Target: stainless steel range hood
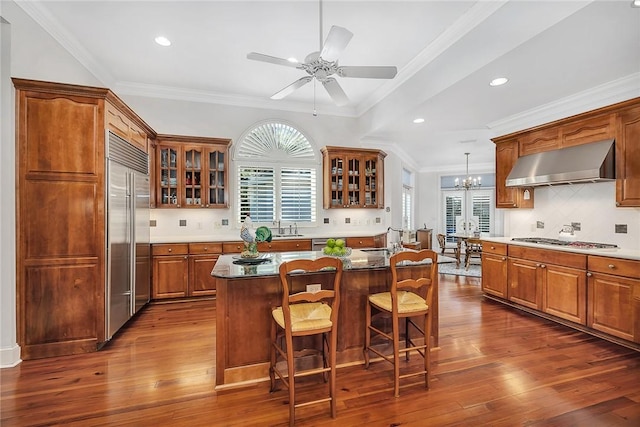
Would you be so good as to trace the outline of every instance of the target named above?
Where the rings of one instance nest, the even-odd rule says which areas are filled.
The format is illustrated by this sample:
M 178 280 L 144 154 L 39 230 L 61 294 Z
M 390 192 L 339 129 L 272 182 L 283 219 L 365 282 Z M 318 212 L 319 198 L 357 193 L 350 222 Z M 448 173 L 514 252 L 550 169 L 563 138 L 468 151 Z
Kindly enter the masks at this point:
M 603 141 L 523 156 L 519 158 L 507 178 L 506 187 L 523 187 L 606 181 L 615 180 L 615 144 L 613 138 Z

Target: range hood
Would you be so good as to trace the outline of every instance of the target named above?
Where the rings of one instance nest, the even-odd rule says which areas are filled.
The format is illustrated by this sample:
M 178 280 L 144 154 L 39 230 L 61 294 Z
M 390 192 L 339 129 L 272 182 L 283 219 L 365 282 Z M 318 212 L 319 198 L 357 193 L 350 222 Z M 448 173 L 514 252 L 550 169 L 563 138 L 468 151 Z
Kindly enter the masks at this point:
M 607 181 L 615 180 L 615 144 L 613 138 L 603 141 L 581 145 L 523 156 L 519 158 L 507 178 L 506 187 L 524 187 Z

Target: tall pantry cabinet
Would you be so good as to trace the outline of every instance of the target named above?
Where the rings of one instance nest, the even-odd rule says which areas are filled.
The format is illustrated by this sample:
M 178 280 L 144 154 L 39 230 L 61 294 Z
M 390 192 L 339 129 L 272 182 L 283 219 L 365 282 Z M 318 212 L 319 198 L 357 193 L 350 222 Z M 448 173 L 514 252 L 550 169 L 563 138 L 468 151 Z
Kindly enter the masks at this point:
M 12 79 L 16 90 L 17 182 L 17 308 L 18 340 L 24 360 L 94 351 L 105 338 L 105 214 L 105 138 L 108 120 L 107 109 L 120 111 L 138 132 L 137 143 L 146 146 L 145 137 L 141 137 L 140 129 L 152 136 L 153 131 L 114 94 L 107 89 L 19 79 Z

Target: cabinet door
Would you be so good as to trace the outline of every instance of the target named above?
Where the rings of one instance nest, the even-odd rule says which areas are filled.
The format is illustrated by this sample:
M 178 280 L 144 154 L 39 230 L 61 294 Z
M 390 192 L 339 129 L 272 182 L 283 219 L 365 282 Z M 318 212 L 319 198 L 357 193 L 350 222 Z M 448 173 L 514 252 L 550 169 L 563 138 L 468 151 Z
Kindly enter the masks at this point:
M 530 132 L 519 138 L 519 155 L 522 156 L 545 151 L 556 149 L 560 147 L 559 130 L 556 126 L 552 128 L 541 130 L 534 132 Z
M 179 163 L 181 152 L 178 146 L 158 145 L 157 150 L 157 180 L 158 186 L 156 207 L 180 207 L 181 200 L 181 196 L 179 184 L 181 185 Z
M 640 206 L 640 106 L 626 111 L 619 113 L 616 140 L 616 205 L 625 207 Z
M 218 258 L 216 255 L 197 255 L 195 256 L 190 256 L 190 272 L 189 295 L 194 296 L 215 295 L 216 291 L 216 282 L 215 278 L 211 276 L 211 272 Z
M 588 291 L 589 295 L 587 325 L 592 328 L 623 339 L 640 343 L 640 280 L 598 273 L 589 273 L 588 284 Z
M 347 172 L 346 179 L 346 201 L 347 207 L 361 207 L 364 201 L 361 196 L 361 189 L 362 179 L 361 173 L 363 162 L 362 156 L 349 155 L 351 156 L 346 157 Z
M 164 256 L 154 257 L 153 262 L 153 293 L 152 297 L 155 299 L 183 297 L 187 296 L 188 284 L 188 255 L 180 255 L 178 256 Z
M 586 326 L 586 271 L 578 269 L 543 264 L 544 281 L 542 311 L 549 314 Z
M 506 299 L 508 295 L 507 288 L 507 256 L 501 255 L 482 253 L 482 288 L 483 292 L 502 298 Z
M 182 170 L 182 194 L 184 194 L 184 199 L 181 204 L 188 208 L 201 207 L 206 203 L 205 196 L 203 192 L 204 184 L 203 180 L 207 178 L 203 176 L 204 164 L 204 151 L 202 146 L 195 146 L 189 145 L 183 147 Z
M 342 155 L 332 154 L 325 154 L 324 159 L 324 184 L 325 188 L 324 205 L 325 208 L 340 208 L 346 206 L 345 175 L 345 161 Z
M 541 279 L 539 271 L 539 263 L 518 259 L 508 258 L 508 281 L 509 285 L 508 292 L 508 299 L 513 302 L 517 303 L 530 308 L 540 310 L 541 306 L 542 294 Z
M 223 149 L 212 148 L 207 151 L 207 177 L 206 181 L 205 207 L 229 207 L 228 194 L 227 171 L 228 167 L 227 160 L 227 150 L 226 147 Z
M 561 147 L 564 148 L 588 143 L 592 142 L 596 142 L 615 137 L 615 114 L 606 114 L 606 115 L 589 118 L 590 119 L 580 120 L 562 127 L 561 132 Z
M 377 156 L 365 156 L 363 162 L 362 192 L 363 207 L 372 208 L 381 208 L 384 206 L 383 195 L 383 188 L 381 184 L 383 179 L 382 172 L 382 168 L 380 167 L 381 159 Z
M 518 158 L 519 149 L 517 140 L 503 142 L 496 144 L 496 208 L 533 208 L 533 188 L 521 188 L 505 187 L 506 180 L 514 165 Z

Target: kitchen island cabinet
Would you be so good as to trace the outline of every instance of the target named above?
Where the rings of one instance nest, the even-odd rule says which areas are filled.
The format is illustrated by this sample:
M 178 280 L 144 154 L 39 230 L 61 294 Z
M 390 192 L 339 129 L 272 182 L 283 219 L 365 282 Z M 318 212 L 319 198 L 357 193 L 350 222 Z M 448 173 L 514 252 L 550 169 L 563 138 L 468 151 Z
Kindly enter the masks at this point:
M 304 252 L 286 252 L 270 254 L 270 262 L 257 265 L 237 265 L 232 255 L 221 255 L 211 274 L 217 279 L 216 328 L 216 389 L 249 385 L 261 381 L 268 381 L 271 310 L 281 304 L 280 286 L 278 268 L 281 262 L 299 258 L 313 259 L 323 255 L 316 251 Z M 339 318 L 337 358 L 339 367 L 362 362 L 365 330 L 365 306 L 369 294 L 386 290 L 391 278 L 388 255 L 385 248 L 378 251 L 366 252 L 355 249 L 345 262 L 341 285 L 341 297 Z M 438 284 L 434 283 L 433 292 L 433 317 L 432 336 L 434 346 L 438 346 Z M 430 268 L 435 268 L 429 263 L 420 265 L 403 267 L 399 271 L 415 268 L 423 269 L 423 274 L 428 274 Z M 322 274 L 316 274 L 312 280 L 322 281 Z M 439 257 L 439 261 L 454 261 L 445 257 Z

